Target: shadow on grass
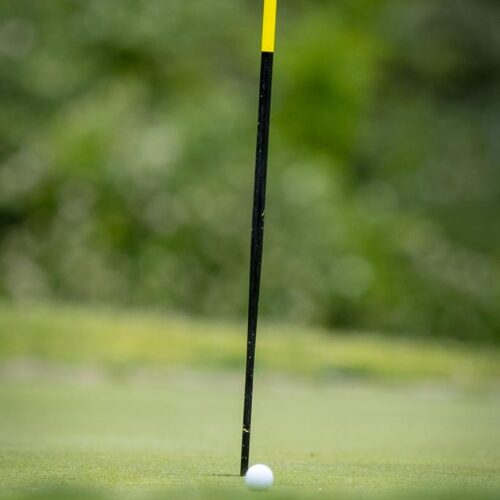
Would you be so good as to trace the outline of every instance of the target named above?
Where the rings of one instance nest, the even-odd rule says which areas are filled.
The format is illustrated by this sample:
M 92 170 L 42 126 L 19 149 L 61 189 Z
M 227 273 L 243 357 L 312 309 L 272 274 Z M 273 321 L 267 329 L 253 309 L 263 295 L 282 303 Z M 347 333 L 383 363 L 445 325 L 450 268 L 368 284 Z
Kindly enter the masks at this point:
M 240 476 L 239 474 L 231 473 L 211 473 L 209 474 L 204 474 L 204 475 L 212 477 L 232 477 L 239 478 Z
M 160 492 L 150 493 L 142 493 L 135 490 L 130 492 L 104 491 L 89 489 L 77 489 L 61 487 L 54 487 L 36 490 L 20 491 L 5 493 L 0 493 L 0 500 L 116 500 L 122 498 L 144 500 L 158 500 L 162 499 L 177 500 L 226 500 L 254 498 L 257 493 L 243 490 L 199 488 L 195 486 L 191 489 L 171 489 Z M 311 498 L 345 500 L 458 500 L 498 500 L 500 496 L 500 490 L 432 491 L 423 490 L 410 492 L 399 491 L 385 494 L 354 494 L 334 492 L 288 491 L 279 491 L 277 488 L 262 495 L 266 500 L 295 500 Z M 221 476 L 238 476 L 224 474 Z

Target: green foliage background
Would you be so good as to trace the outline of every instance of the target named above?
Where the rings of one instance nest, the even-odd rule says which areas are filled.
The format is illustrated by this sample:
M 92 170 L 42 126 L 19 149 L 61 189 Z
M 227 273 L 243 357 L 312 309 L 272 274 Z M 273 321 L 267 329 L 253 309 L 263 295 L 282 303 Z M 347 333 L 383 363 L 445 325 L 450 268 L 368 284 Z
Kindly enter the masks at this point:
M 0 294 L 13 299 L 49 298 L 173 309 L 191 314 L 240 317 L 245 315 L 260 33 L 261 2 L 238 0 L 50 0 L 5 0 L 0 5 Z M 500 5 L 495 0 L 338 0 L 281 0 L 276 62 L 262 310 L 269 317 L 347 328 L 492 341 L 500 341 L 500 169 Z

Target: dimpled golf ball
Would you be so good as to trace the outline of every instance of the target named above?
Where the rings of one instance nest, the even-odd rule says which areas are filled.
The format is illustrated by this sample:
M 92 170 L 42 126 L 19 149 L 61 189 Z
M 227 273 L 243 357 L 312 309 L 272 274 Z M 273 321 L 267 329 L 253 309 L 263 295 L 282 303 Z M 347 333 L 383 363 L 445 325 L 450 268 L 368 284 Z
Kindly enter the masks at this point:
M 262 464 L 256 464 L 249 468 L 245 476 L 245 482 L 248 487 L 252 490 L 262 491 L 269 489 L 273 485 L 274 479 L 273 473 L 271 469 L 267 466 Z

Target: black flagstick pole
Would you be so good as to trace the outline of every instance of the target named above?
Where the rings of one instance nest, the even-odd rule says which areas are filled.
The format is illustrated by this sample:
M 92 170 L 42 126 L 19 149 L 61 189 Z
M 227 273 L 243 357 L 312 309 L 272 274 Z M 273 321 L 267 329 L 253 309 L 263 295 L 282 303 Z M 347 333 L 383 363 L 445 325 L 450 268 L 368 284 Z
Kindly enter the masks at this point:
M 243 425 L 240 475 L 244 476 L 248 469 L 249 461 L 254 369 L 260 283 L 264 230 L 265 202 L 271 102 L 272 78 L 277 5 L 277 0 L 264 0 L 263 27 L 259 103 L 256 157 L 252 225 L 249 290 L 248 327 L 246 371 Z

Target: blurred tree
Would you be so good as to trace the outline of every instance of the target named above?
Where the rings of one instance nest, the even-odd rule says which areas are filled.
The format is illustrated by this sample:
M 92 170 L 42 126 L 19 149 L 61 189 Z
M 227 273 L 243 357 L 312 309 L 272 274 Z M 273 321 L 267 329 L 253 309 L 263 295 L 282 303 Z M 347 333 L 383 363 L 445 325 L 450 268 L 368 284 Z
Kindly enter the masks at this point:
M 260 14 L 260 6 L 248 1 L 122 0 L 119 10 L 111 0 L 54 0 L 49 2 L 6 0 L 0 6 L 0 292 L 14 299 L 45 297 L 173 308 L 190 314 L 245 315 Z M 499 186 L 499 114 L 500 6 L 492 0 L 395 1 L 346 0 L 335 2 L 291 0 L 282 6 L 276 79 L 262 306 L 266 315 L 339 327 L 500 341 Z

